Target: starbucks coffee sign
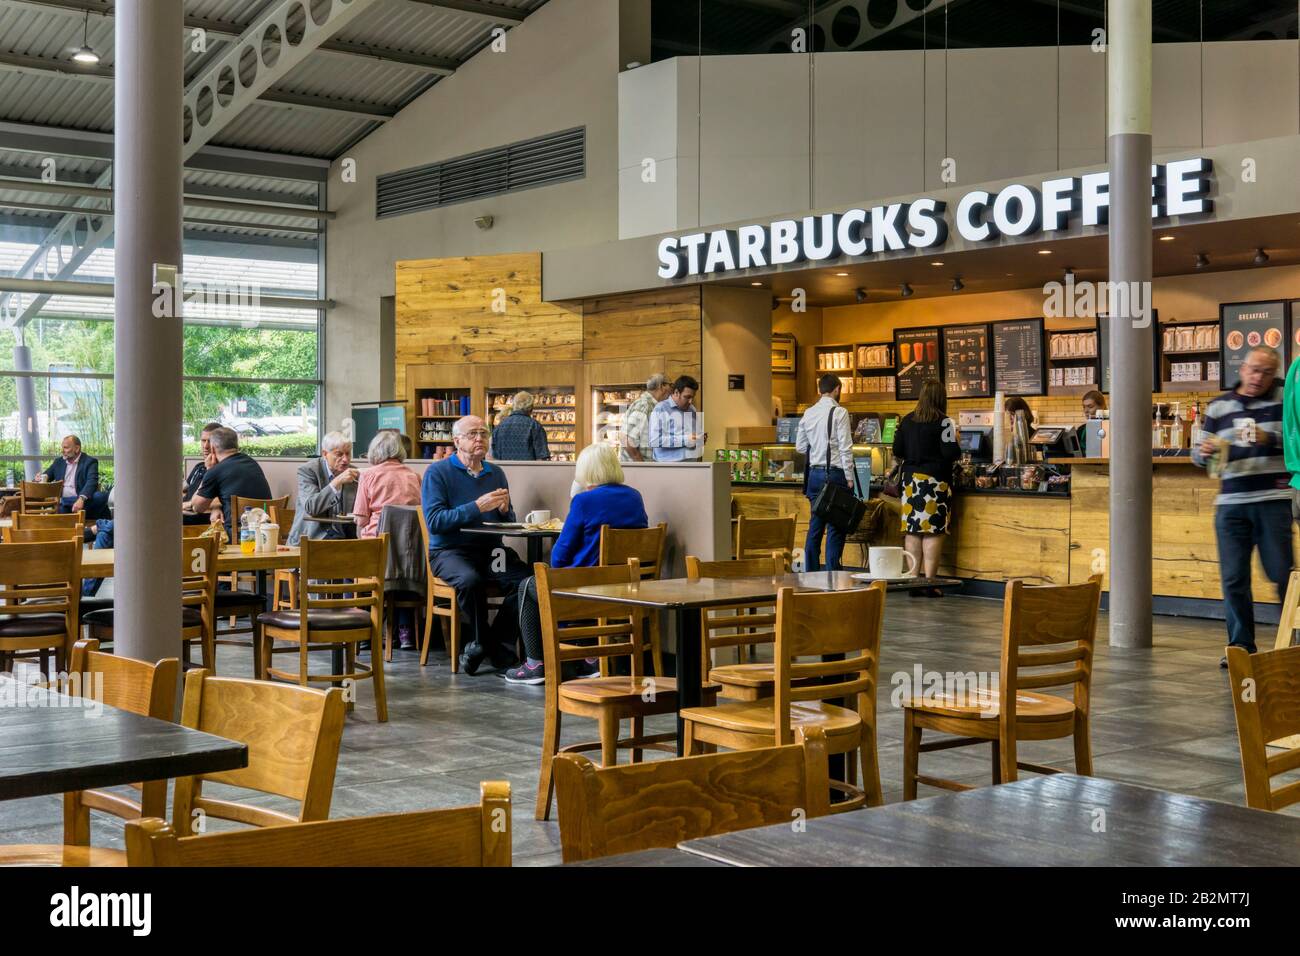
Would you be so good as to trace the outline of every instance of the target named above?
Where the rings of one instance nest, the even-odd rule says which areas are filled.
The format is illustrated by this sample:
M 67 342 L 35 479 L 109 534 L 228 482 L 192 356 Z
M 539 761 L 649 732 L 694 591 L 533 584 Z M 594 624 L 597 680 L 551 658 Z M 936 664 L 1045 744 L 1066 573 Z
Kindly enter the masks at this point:
M 887 253 L 944 247 L 953 228 L 968 242 L 993 243 L 1004 237 L 1016 238 L 1065 232 L 1073 226 L 1105 226 L 1108 222 L 1110 172 L 1100 172 L 1042 181 L 1038 185 L 1012 184 L 995 193 L 977 189 L 965 194 L 954 209 L 950 225 L 947 203 L 924 196 L 912 201 L 776 221 L 665 238 L 658 243 L 659 276 L 666 280 L 793 264 L 875 256 Z M 1213 212 L 1213 202 L 1209 197 L 1213 167 L 1210 159 L 1201 157 L 1152 166 L 1152 216 L 1154 220 Z

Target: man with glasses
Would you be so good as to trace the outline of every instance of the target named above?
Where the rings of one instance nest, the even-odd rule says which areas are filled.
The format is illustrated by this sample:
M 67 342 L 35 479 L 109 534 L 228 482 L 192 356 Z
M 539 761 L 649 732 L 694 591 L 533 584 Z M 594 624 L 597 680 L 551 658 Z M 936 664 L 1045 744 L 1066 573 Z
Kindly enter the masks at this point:
M 458 609 L 470 621 L 469 640 L 460 657 L 460 668 L 467 674 L 474 675 L 486 657 L 498 671 L 516 664 L 518 587 L 532 572 L 499 537 L 463 533 L 462 529 L 481 525 L 488 521 L 515 521 L 505 471 L 486 462 L 490 436 L 484 421 L 475 415 L 459 419 L 451 429 L 455 453 L 430 465 L 425 471 L 421 492 L 422 505 L 429 531 L 431 573 L 456 589 Z M 506 599 L 489 629 L 488 623 L 487 582 L 496 582 Z

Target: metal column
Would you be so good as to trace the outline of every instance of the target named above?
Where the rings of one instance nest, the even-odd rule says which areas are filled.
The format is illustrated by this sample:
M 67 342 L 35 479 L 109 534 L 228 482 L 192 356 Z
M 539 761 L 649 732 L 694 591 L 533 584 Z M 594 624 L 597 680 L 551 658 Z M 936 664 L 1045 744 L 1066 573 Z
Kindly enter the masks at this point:
M 182 328 L 178 293 L 175 317 L 155 317 L 154 264 L 182 266 L 182 142 L 183 46 L 176 41 L 183 29 L 183 4 L 172 0 L 118 0 L 115 9 L 115 104 L 113 202 L 115 213 L 115 531 L 114 628 L 118 654 L 148 661 L 180 656 L 180 501 L 168 508 L 158 494 L 174 494 L 181 461 Z
M 1110 645 L 1122 647 L 1150 647 L 1152 642 L 1152 473 L 1151 415 L 1153 346 L 1151 323 L 1152 236 L 1151 197 L 1152 126 L 1151 115 L 1152 8 L 1150 0 L 1110 0 L 1108 48 L 1108 158 L 1110 170 L 1109 269 L 1111 289 L 1124 288 L 1134 294 L 1112 296 L 1110 330 L 1112 374 L 1111 413 L 1109 604 Z
M 40 426 L 33 377 L 23 376 L 16 379 L 16 387 L 22 452 L 24 456 L 40 455 Z M 28 372 L 32 371 L 30 347 L 20 344 L 13 347 L 14 371 Z M 34 481 L 41 466 L 39 461 L 28 459 L 22 464 L 25 480 Z M 14 330 L 21 343 L 24 330 L 20 327 Z

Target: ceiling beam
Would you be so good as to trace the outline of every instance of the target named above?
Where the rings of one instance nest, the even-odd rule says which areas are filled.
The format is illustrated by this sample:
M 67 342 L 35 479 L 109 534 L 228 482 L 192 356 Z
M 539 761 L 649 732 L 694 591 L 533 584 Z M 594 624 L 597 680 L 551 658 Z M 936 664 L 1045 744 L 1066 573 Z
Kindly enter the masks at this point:
M 259 202 L 242 202 L 196 195 L 187 190 L 183 198 L 185 206 L 190 207 L 288 217 L 321 221 L 333 220 L 337 213 L 309 206 Z M 112 189 L 67 182 L 47 182 L 27 176 L 0 176 L 0 191 L 44 193 L 54 195 L 66 195 L 111 201 L 113 194 Z
M 451 13 L 469 18 L 473 18 L 499 25 L 516 25 L 523 22 L 528 14 L 524 11 L 500 6 L 478 0 L 407 0 L 408 3 L 435 9 L 445 13 Z

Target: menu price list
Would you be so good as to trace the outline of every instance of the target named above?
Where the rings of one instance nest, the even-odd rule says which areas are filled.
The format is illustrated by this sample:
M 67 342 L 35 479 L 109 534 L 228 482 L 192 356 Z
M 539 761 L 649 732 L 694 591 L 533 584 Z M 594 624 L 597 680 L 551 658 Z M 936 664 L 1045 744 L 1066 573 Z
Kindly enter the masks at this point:
M 990 397 L 989 327 L 982 325 L 945 327 L 942 331 L 943 337 L 946 390 L 949 397 Z
M 992 326 L 994 374 L 998 389 L 1007 395 L 1041 395 L 1045 392 L 1043 342 L 1043 319 L 1029 319 L 996 323 Z
M 922 384 L 928 379 L 940 379 L 939 328 L 895 330 L 895 351 L 898 369 L 895 380 L 895 394 L 898 401 L 916 401 L 920 396 Z
M 1287 323 L 1287 303 L 1283 301 L 1225 304 L 1220 307 L 1222 360 L 1221 371 L 1221 385 L 1226 388 L 1240 378 L 1240 369 L 1250 351 L 1258 347 L 1267 347 L 1279 352 L 1285 370 L 1287 357 L 1283 352 Z

